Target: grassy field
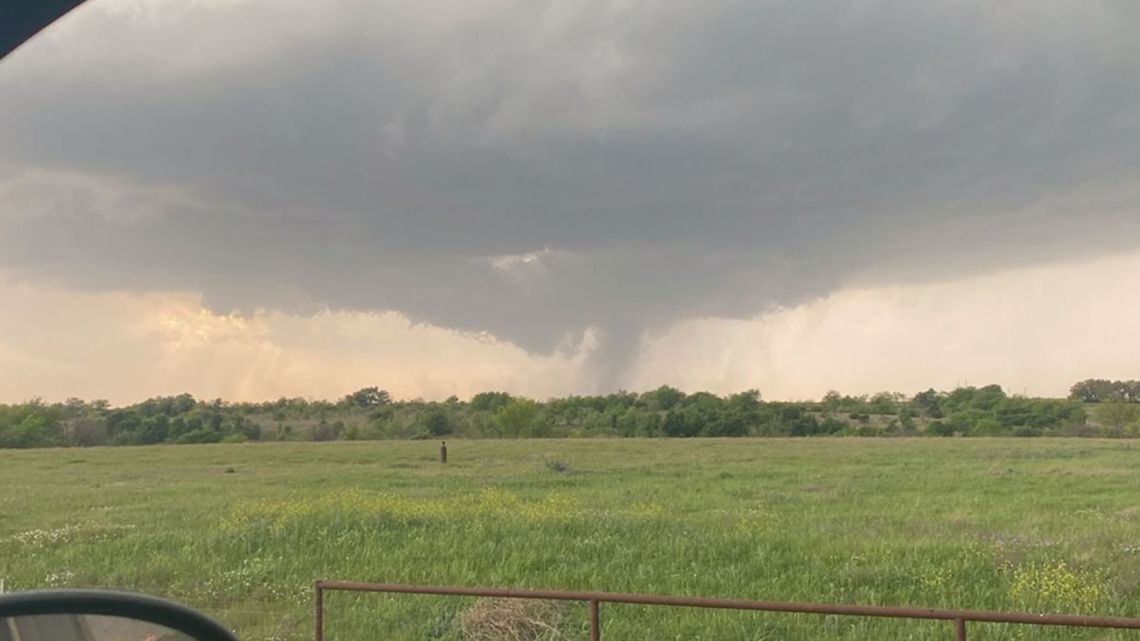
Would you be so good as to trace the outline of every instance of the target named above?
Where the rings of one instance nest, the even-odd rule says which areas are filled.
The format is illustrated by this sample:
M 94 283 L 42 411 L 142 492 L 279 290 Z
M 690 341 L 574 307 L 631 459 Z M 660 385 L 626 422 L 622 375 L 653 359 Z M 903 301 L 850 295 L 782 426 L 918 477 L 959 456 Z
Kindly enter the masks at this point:
M 120 587 L 168 596 L 207 610 L 233 627 L 245 641 L 311 639 L 311 582 L 317 578 L 419 583 L 581 589 L 750 598 L 1140 616 L 1140 449 L 1125 441 L 1042 439 L 725 439 L 721 440 L 454 441 L 447 466 L 438 463 L 435 442 L 303 443 L 0 451 L 0 575 L 11 589 L 63 586 Z M 952 639 L 949 624 L 616 606 L 603 606 L 604 639 Z M 326 617 L 329 641 L 460 638 L 460 622 L 475 604 L 468 598 L 331 594 Z M 971 639 L 1134 639 L 1136 634 L 976 625 Z M 545 613 L 567 639 L 583 638 L 586 619 L 583 607 Z

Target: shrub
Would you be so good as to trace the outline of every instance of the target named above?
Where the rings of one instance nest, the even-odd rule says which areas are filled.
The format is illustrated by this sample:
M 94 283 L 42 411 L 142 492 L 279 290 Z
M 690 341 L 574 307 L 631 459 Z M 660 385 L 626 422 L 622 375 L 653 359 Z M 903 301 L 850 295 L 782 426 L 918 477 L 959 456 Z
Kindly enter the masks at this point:
M 336 439 L 336 431 L 334 427 L 323 421 L 314 426 L 310 435 L 312 441 L 316 442 L 331 441 Z
M 449 434 L 453 432 L 453 426 L 450 417 L 446 411 L 437 406 L 429 406 L 425 411 L 420 414 L 419 421 L 420 425 L 432 436 L 441 436 Z
M 1001 436 L 1006 435 L 1010 432 L 996 420 L 991 418 L 984 418 L 977 421 L 974 425 L 970 433 L 974 436 Z
M 223 436 L 221 432 L 206 428 L 200 428 L 181 435 L 175 442 L 179 444 L 188 444 L 217 443 L 222 441 Z
M 821 424 L 821 432 L 827 434 L 837 434 L 846 430 L 850 426 L 847 422 L 829 415 L 824 418 Z
M 551 471 L 561 473 L 569 470 L 569 464 L 565 460 L 557 459 L 544 459 L 545 468 Z
M 956 431 L 953 425 L 951 425 L 941 420 L 934 420 L 927 425 L 925 432 L 931 436 L 946 437 L 953 436 Z
M 99 418 L 85 417 L 68 421 L 64 425 L 65 434 L 69 443 L 80 446 L 94 446 L 106 444 L 107 439 L 107 431 L 105 421 Z

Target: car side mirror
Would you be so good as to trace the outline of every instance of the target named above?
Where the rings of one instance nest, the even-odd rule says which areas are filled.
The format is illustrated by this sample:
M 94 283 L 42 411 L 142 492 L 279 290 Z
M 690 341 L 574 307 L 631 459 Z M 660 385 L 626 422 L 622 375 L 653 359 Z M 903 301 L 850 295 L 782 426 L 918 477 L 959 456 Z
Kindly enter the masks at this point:
M 183 605 L 148 596 L 119 592 L 92 590 L 47 590 L 0 595 L 0 641 L 237 641 L 232 633 L 216 621 Z

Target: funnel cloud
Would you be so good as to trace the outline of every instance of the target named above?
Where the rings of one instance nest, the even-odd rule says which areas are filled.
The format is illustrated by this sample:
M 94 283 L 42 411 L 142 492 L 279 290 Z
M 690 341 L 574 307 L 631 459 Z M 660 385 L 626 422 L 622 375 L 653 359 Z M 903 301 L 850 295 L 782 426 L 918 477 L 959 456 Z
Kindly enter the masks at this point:
M 842 287 L 926 282 L 1140 248 L 1140 82 L 1140 43 L 1133 28 L 1140 13 L 1130 2 L 921 2 L 618 2 L 593 0 L 442 2 L 254 0 L 92 0 L 0 64 L 0 273 L 23 280 L 86 291 L 198 291 L 213 312 L 396 312 L 413 321 L 498 338 L 537 355 L 584 350 L 594 392 L 626 385 L 644 342 L 691 318 L 739 319 L 824 297 Z

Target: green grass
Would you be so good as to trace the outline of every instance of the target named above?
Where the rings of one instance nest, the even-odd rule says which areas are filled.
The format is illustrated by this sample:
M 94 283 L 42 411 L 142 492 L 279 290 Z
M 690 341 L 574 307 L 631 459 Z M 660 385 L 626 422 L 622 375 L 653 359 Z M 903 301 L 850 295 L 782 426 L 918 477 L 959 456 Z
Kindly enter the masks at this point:
M 0 575 L 13 590 L 65 585 L 127 588 L 177 598 L 221 618 L 247 641 L 311 639 L 311 582 L 317 578 L 394 582 L 598 590 L 803 601 L 1140 616 L 1140 450 L 1123 441 L 1043 439 L 902 439 L 452 441 L 448 465 L 437 463 L 437 442 L 308 443 L 0 451 Z M 948 639 L 950 624 L 605 605 L 603 639 Z M 457 638 L 458 618 L 471 599 L 336 593 L 327 598 L 329 641 Z M 976 625 L 970 639 L 1130 639 L 1135 633 Z M 585 609 L 574 605 L 563 613 L 563 634 L 570 639 L 584 638 Z M 566 462 L 568 470 L 552 469 L 549 460 Z

